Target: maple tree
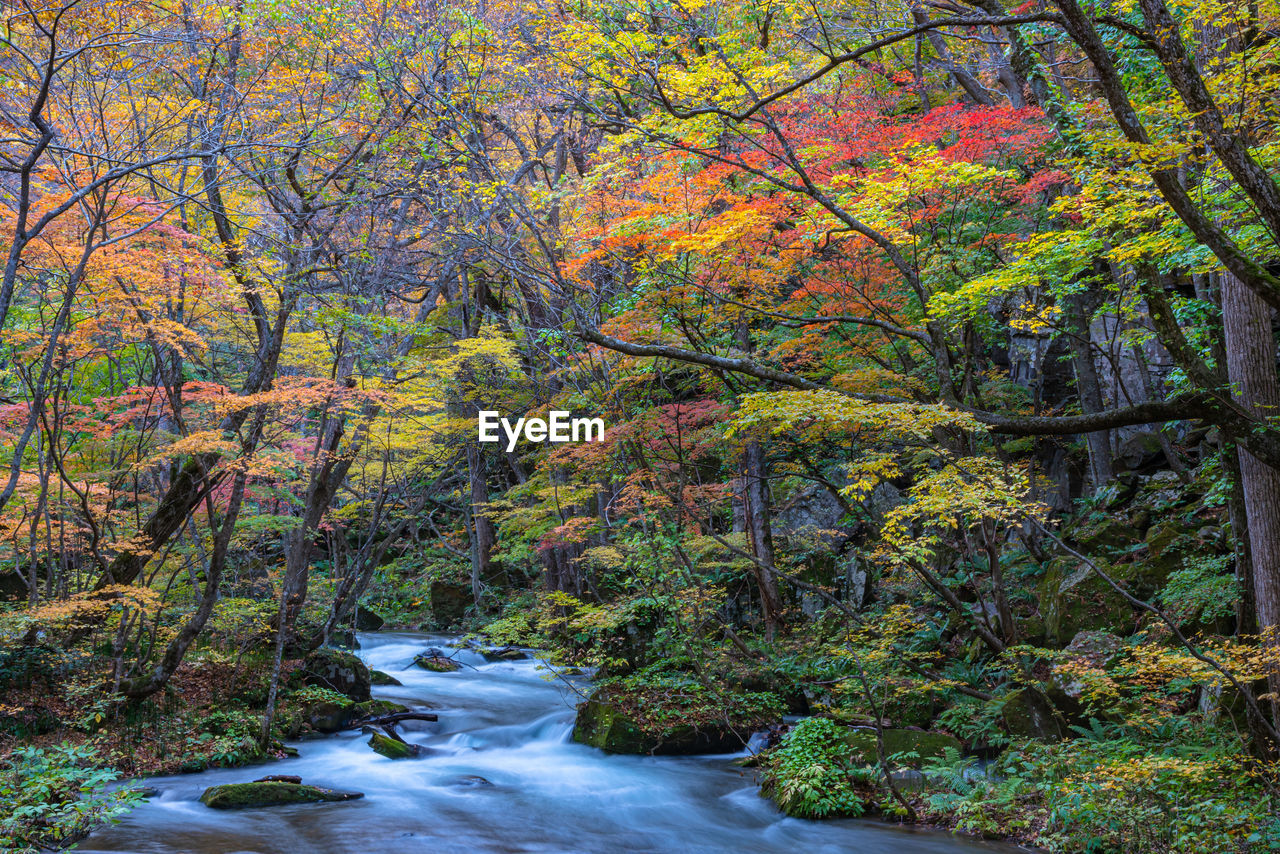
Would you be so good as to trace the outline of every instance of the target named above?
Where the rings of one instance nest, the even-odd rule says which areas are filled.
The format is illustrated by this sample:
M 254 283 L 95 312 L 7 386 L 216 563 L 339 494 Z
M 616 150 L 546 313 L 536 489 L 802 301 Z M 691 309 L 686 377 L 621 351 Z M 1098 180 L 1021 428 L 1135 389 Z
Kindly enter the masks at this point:
M 41 631 L 87 650 L 107 704 L 151 703 L 192 660 L 230 649 L 266 674 L 257 743 L 273 743 L 293 661 L 340 639 L 370 603 L 407 626 L 466 627 L 555 647 L 651 701 L 659 686 L 766 683 L 834 720 L 872 721 L 887 802 L 911 816 L 930 811 L 896 789 L 880 731 L 917 713 L 976 744 L 1022 737 L 1004 709 L 1024 708 L 1038 744 L 1066 736 L 1106 699 L 1154 696 L 1152 719 L 1123 710 L 1112 723 L 1143 744 L 1145 773 L 1191 791 L 1223 766 L 1168 764 L 1151 733 L 1234 691 L 1242 729 L 1229 749 L 1268 763 L 1280 748 L 1275 632 L 1280 620 L 1280 398 L 1272 311 L 1280 305 L 1274 6 L 1165 0 L 836 4 L 587 0 L 578 3 L 240 0 L 235 3 L 21 0 L 0 26 L 0 250 L 0 575 L 18 606 L 0 617 L 0 649 L 32 648 Z M 505 446 L 476 441 L 481 410 L 518 420 L 563 411 L 606 421 L 604 442 Z M 790 793 L 832 729 L 821 723 L 787 741 L 765 776 Z M 1106 756 L 1042 785 L 1036 802 L 1065 816 L 1064 779 L 1132 790 Z M 1076 650 L 1102 628 L 1132 640 L 1100 661 Z M 1172 672 L 1194 670 L 1196 701 Z M 1043 748 L 1043 774 L 1067 760 Z

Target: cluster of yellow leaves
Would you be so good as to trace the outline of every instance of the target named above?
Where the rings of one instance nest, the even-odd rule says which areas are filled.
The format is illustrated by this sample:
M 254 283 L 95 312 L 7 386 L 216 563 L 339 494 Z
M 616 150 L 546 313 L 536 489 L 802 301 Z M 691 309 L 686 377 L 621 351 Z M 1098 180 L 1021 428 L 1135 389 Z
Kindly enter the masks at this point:
M 787 390 L 772 392 L 757 392 L 746 395 L 729 426 L 729 435 L 764 432 L 773 435 L 795 432 L 802 440 L 815 441 L 841 435 L 867 433 L 886 441 L 911 441 L 929 443 L 934 429 L 943 428 L 985 433 L 985 427 L 970 414 L 939 404 L 911 403 L 872 403 L 829 390 Z

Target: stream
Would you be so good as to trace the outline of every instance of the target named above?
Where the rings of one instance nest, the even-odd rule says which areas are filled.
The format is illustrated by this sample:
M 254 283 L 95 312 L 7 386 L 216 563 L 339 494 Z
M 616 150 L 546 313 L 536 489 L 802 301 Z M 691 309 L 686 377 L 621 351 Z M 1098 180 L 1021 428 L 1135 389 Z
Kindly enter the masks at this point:
M 873 820 L 807 821 L 786 817 L 758 793 L 750 772 L 731 765 L 728 756 L 650 757 L 612 755 L 570 742 L 577 692 L 564 681 L 551 679 L 535 660 L 487 662 L 480 653 L 456 646 L 457 638 L 411 633 L 361 634 L 359 653 L 371 667 L 394 675 L 404 686 L 373 687 L 373 695 L 439 714 L 438 723 L 408 722 L 399 729 L 406 739 L 429 748 L 424 758 L 394 761 L 373 753 L 359 731 L 293 743 L 302 755 L 276 763 L 150 779 L 161 794 L 132 812 L 117 826 L 99 831 L 82 843 L 79 851 L 149 854 L 510 854 L 529 852 L 655 852 L 730 852 L 756 854 L 824 854 L 831 851 L 870 854 L 994 854 L 1022 849 L 889 825 Z M 305 783 L 364 792 L 365 798 L 349 802 L 284 806 L 228 812 L 206 808 L 197 799 L 204 789 L 215 784 L 249 781 L 270 773 L 299 774 Z M 433 645 L 465 665 L 455 673 L 432 673 L 411 665 L 414 655 Z

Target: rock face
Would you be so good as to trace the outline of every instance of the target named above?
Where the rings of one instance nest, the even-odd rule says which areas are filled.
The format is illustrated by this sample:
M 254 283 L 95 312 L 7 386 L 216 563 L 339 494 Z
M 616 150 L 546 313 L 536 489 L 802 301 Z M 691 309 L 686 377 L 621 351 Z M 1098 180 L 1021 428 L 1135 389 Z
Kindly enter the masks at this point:
M 357 608 L 354 618 L 354 625 L 357 631 L 379 631 L 385 626 L 385 621 L 376 613 L 364 608 Z
M 379 732 L 373 732 L 368 742 L 369 746 L 377 753 L 393 760 L 399 759 L 414 758 L 420 754 L 419 746 L 393 739 Z
M 345 801 L 363 797 L 363 793 L 341 791 L 289 782 L 265 781 L 259 782 L 226 784 L 209 788 L 200 797 L 201 802 L 212 809 L 237 809 L 303 803 Z
M 342 694 L 357 702 L 370 700 L 371 677 L 368 668 L 356 655 L 339 650 L 322 648 L 314 651 L 305 660 L 302 671 L 302 680 L 304 684 L 329 688 Z
M 635 754 L 678 755 L 739 751 L 744 745 L 743 737 L 727 726 L 715 725 L 694 727 L 690 725 L 676 726 L 659 735 L 646 732 L 635 719 L 598 694 L 579 706 L 573 737 L 575 741 L 613 753 Z
M 957 738 L 945 733 L 907 729 L 886 728 L 882 731 L 886 758 L 897 753 L 914 752 L 922 759 L 942 757 L 948 747 L 961 751 L 963 746 Z M 860 729 L 847 735 L 844 740 L 853 747 L 855 757 L 864 764 L 878 764 L 878 755 L 875 729 Z
M 460 624 L 465 616 L 467 608 L 474 604 L 471 590 L 459 583 L 441 580 L 431 582 L 429 593 L 433 628 L 446 629 Z

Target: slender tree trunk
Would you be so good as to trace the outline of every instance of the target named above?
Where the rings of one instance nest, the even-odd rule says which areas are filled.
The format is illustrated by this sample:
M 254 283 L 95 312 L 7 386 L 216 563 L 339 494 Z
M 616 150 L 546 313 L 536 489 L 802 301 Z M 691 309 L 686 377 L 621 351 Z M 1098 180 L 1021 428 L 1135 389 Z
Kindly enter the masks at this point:
M 484 580 L 492 575 L 492 551 L 496 541 L 496 532 L 492 521 L 482 510 L 489 500 L 484 462 L 479 447 L 471 442 L 467 447 L 467 457 L 470 488 L 471 544 L 471 587 L 476 608 L 480 609 Z
M 781 604 L 776 577 L 773 569 L 775 558 L 767 496 L 767 473 L 765 455 L 760 441 L 749 441 L 744 450 L 744 469 L 743 488 L 747 527 L 751 540 L 753 552 L 759 562 L 753 565 L 760 594 L 763 615 L 768 632 L 772 635 L 780 621 Z

